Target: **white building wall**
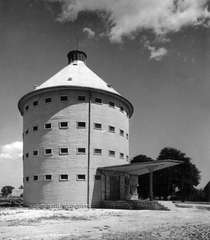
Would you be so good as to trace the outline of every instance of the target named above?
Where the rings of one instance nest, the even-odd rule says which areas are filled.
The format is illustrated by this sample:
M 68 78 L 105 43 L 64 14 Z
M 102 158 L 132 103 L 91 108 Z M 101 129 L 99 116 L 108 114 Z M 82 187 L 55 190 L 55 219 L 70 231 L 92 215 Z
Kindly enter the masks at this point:
M 31 98 L 30 97 L 23 107 L 24 150 L 24 202 L 27 204 L 37 204 L 41 203 L 50 204 L 87 204 L 87 175 L 88 153 L 88 124 L 89 92 L 85 90 L 63 90 L 39 93 Z M 129 132 L 129 118 L 126 113 L 128 109 L 124 102 L 119 98 L 109 93 L 95 92 L 91 92 L 91 103 L 90 142 L 90 202 L 94 205 L 99 204 L 101 199 L 101 180 L 94 181 L 94 177 L 97 168 L 106 166 L 124 164 L 126 163 L 126 156 L 129 156 L 129 140 L 125 137 Z M 69 123 L 68 129 L 59 129 L 59 122 L 64 121 Z M 59 150 L 60 147 L 65 147 L 69 149 L 68 155 L 60 155 Z M 86 129 L 77 129 L 77 121 L 82 122 L 86 122 Z M 86 174 L 86 181 L 77 181 L 77 174 Z M 66 182 L 59 179 L 60 174 L 68 174 L 69 178 Z M 86 154 L 82 155 L 77 154 L 77 148 L 86 148 Z M 50 156 L 44 154 L 44 148 L 51 148 L 53 152 Z M 94 155 L 94 148 L 102 149 L 102 156 Z M 86 102 L 78 102 L 77 95 L 86 96 Z M 60 102 L 60 95 L 68 96 L 68 102 Z M 102 123 L 102 129 L 98 130 L 94 129 L 94 123 Z M 52 174 L 52 180 L 48 181 L 43 179 L 46 174 Z M 94 102 L 95 97 L 101 98 L 103 102 L 100 105 Z M 52 123 L 52 129 L 44 129 L 45 123 Z M 110 157 L 108 154 L 109 149 L 115 151 L 115 157 Z M 115 126 L 115 133 L 109 132 L 108 126 Z M 45 97 L 51 97 L 51 103 L 45 103 Z M 39 156 L 33 156 L 33 150 L 39 150 Z M 36 181 L 33 180 L 33 175 L 38 175 L 40 180 Z M 115 102 L 115 108 L 109 106 L 109 101 Z M 124 131 L 124 137 L 119 134 L 120 128 Z M 38 101 L 38 106 L 33 106 L 33 101 Z M 38 125 L 38 130 L 34 132 L 32 128 Z M 124 153 L 124 159 L 120 159 L 120 153 Z M 120 111 L 120 105 L 125 111 Z M 28 128 L 28 135 L 24 132 Z M 26 183 L 26 177 L 30 180 Z M 26 106 L 30 108 L 26 111 Z M 25 157 L 28 152 L 29 157 Z

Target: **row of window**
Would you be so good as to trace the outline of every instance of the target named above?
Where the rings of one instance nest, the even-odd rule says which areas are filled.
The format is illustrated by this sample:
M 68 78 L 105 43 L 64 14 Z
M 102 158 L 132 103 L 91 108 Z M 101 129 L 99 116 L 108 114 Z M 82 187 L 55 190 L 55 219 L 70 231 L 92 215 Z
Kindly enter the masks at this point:
M 68 100 L 68 95 L 63 95 L 59 96 L 60 103 L 61 102 L 67 102 Z M 81 96 L 77 96 L 78 103 L 79 102 L 86 102 L 86 96 L 84 95 L 79 95 Z M 99 104 L 103 104 L 103 99 L 98 97 L 95 97 L 94 99 L 94 103 Z M 46 105 L 47 104 L 48 104 L 52 102 L 52 97 L 48 96 L 50 97 L 45 97 L 44 101 Z M 39 101 L 37 100 L 36 100 L 32 102 L 32 106 L 35 107 L 37 107 L 39 105 Z M 115 108 L 116 105 L 115 102 L 111 101 L 109 101 L 109 107 Z M 119 106 L 120 111 L 123 112 L 124 112 L 124 108 L 123 106 Z M 26 105 L 25 108 L 26 113 L 29 109 L 29 105 Z M 128 113 L 127 114 L 128 116 Z
M 76 180 L 79 181 L 86 181 L 86 175 L 84 174 L 76 174 Z M 62 181 L 68 181 L 69 179 L 69 175 L 67 174 L 60 174 L 59 176 L 59 180 Z M 44 180 L 45 181 L 52 181 L 53 179 L 53 175 L 49 174 L 45 174 L 47 175 L 42 175 Z M 33 175 L 31 178 L 32 181 L 40 181 L 41 179 L 40 177 L 41 175 Z M 101 180 L 101 175 L 94 175 L 94 180 Z M 25 182 L 29 182 L 30 181 L 30 177 L 28 176 L 25 177 Z
M 63 122 L 59 122 L 58 125 L 59 129 L 68 129 L 69 127 L 69 122 L 65 121 L 61 121 Z M 86 129 L 87 125 L 87 123 L 85 122 L 77 122 L 76 125 L 77 128 L 80 129 Z M 97 130 L 103 130 L 102 124 L 100 123 L 94 123 L 93 126 L 94 129 Z M 44 130 L 48 130 L 52 129 L 52 123 L 48 123 L 44 124 Z M 116 128 L 113 126 L 108 125 L 108 131 L 112 133 L 114 133 L 116 132 Z M 32 131 L 35 132 L 39 130 L 38 125 L 36 125 L 32 127 Z M 125 133 L 124 134 L 124 130 L 120 129 L 119 130 L 119 135 L 124 137 Z M 29 132 L 29 129 L 27 128 L 24 133 L 26 136 Z M 126 139 L 130 138 L 129 137 L 128 133 L 126 133 Z
M 69 148 L 59 148 L 59 154 L 62 155 L 68 155 L 69 153 Z M 98 148 L 94 148 L 93 150 L 93 154 L 96 155 L 102 156 L 102 149 Z M 86 148 L 77 148 L 77 154 L 80 155 L 85 155 L 86 153 Z M 44 149 L 44 155 L 53 155 L 53 149 L 51 148 L 48 148 Z M 111 157 L 116 157 L 116 151 L 112 150 L 108 150 L 108 156 Z M 32 156 L 35 157 L 39 156 L 39 150 L 35 150 L 32 152 Z M 125 154 L 121 152 L 119 154 L 119 158 L 122 159 L 124 159 L 125 158 Z M 28 158 L 29 158 L 29 152 L 26 152 L 25 157 Z M 126 160 L 128 161 L 128 157 L 126 154 Z

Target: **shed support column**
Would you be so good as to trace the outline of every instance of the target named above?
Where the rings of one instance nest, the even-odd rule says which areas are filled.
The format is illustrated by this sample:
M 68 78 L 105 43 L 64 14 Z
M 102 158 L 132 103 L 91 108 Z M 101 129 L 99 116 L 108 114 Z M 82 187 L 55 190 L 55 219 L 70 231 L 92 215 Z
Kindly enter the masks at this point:
M 150 173 L 150 201 L 153 201 L 153 170 L 154 168 L 153 167 L 149 167 L 148 169 Z
M 150 171 L 150 201 L 153 201 L 153 171 Z

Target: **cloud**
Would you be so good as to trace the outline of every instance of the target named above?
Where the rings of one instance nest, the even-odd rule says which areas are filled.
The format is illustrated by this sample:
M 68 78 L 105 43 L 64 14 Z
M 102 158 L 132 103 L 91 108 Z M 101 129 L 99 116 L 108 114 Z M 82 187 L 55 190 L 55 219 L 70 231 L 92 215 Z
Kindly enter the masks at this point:
M 22 157 L 23 143 L 19 141 L 14 141 L 16 142 L 13 142 L 9 144 L 4 145 L 0 147 L 0 158 L 9 159 L 16 159 L 20 157 Z
M 87 28 L 82 29 L 84 30 L 82 31 L 88 35 L 88 39 L 93 38 L 95 36 L 95 32 L 91 30 L 92 29 L 85 27 Z
M 44 0 L 48 2 L 61 2 L 62 10 L 58 19 L 60 21 L 72 21 L 76 20 L 80 12 L 96 12 L 103 21 L 106 28 L 106 34 L 109 38 L 111 42 L 122 42 L 123 37 L 133 38 L 142 30 L 152 30 L 157 35 L 165 35 L 171 32 L 178 32 L 184 27 L 197 25 L 210 26 L 210 13 L 207 6 L 208 0 L 133 0 L 131 1 L 125 0 L 55 0 Z
M 150 51 L 150 59 L 154 59 L 155 60 L 160 61 L 163 57 L 164 56 L 168 54 L 168 50 L 167 49 L 163 47 L 157 48 L 153 46 L 151 46 L 151 42 L 145 37 L 147 36 L 142 36 L 141 38 L 141 42 L 144 46 L 144 47 Z M 168 42 L 168 41 L 169 40 L 164 37 L 163 39 L 166 39 L 163 43 Z M 155 42 L 161 40 L 157 40 L 156 38 Z
M 167 49 L 162 47 L 158 49 L 157 49 L 154 47 L 148 46 L 148 48 L 151 52 L 150 59 L 154 59 L 158 61 L 160 61 L 164 55 L 165 56 L 168 52 L 168 51 Z

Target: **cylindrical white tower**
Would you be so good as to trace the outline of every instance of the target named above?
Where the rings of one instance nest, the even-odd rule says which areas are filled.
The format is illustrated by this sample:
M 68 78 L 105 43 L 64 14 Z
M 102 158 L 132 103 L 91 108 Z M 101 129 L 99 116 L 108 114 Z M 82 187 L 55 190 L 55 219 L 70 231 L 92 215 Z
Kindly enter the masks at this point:
M 132 104 L 118 93 L 88 68 L 85 63 L 87 57 L 85 53 L 80 51 L 71 51 L 68 55 L 69 65 L 41 85 L 37 87 L 31 92 L 25 95 L 19 100 L 18 107 L 23 119 L 23 160 L 24 182 L 24 201 L 25 205 L 50 204 L 73 205 L 84 204 L 90 206 L 99 206 L 101 199 L 101 175 L 97 172 L 97 168 L 107 166 L 125 164 L 128 159 L 129 153 L 129 119 L 133 112 Z

